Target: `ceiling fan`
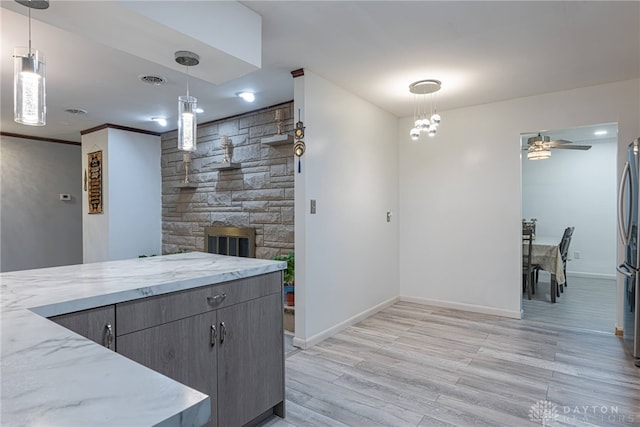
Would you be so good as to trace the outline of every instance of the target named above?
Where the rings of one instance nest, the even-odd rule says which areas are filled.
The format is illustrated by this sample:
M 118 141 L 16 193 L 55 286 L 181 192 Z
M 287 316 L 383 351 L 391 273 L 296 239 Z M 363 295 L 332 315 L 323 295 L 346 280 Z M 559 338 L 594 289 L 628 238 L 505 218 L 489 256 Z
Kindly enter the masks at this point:
M 561 139 L 555 140 L 551 140 L 549 136 L 542 136 L 539 132 L 538 135 L 528 138 L 527 142 L 528 146 L 527 151 L 527 158 L 530 160 L 538 160 L 550 158 L 551 154 L 550 149 L 561 149 L 584 150 L 589 150 L 592 145 L 583 145 L 575 144 L 571 141 Z

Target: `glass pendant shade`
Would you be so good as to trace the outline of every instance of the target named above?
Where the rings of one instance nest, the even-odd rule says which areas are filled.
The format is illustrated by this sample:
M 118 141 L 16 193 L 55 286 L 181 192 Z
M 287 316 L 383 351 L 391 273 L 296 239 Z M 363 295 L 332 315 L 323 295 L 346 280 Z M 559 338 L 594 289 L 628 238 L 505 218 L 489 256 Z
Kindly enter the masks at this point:
M 38 50 L 25 48 L 15 48 L 14 53 L 14 121 L 25 125 L 36 126 L 44 126 L 46 122 L 45 79 L 45 57 Z
M 197 127 L 197 119 L 196 114 L 197 98 L 190 96 L 180 96 L 178 99 L 178 115 L 179 119 L 178 124 L 178 150 L 191 151 L 191 152 L 196 151 Z

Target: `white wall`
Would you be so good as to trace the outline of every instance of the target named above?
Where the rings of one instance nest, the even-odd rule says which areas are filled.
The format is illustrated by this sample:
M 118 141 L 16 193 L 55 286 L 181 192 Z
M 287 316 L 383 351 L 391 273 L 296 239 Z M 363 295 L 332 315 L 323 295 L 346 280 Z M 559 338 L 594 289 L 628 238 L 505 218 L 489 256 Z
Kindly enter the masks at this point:
M 161 255 L 161 175 L 160 168 L 161 146 L 159 137 L 140 133 L 111 128 L 106 128 L 82 136 L 82 162 L 83 172 L 87 165 L 87 154 L 99 150 L 103 150 L 103 214 L 88 214 L 87 193 L 83 194 L 84 263 L 139 257 L 139 255 Z
M 82 135 L 82 147 L 81 166 L 83 175 L 88 173 L 88 161 L 87 154 L 102 150 L 103 174 L 102 190 L 103 206 L 103 212 L 100 214 L 97 213 L 89 214 L 88 203 L 88 195 L 87 191 L 82 191 L 82 217 L 83 239 L 83 262 L 86 263 L 109 260 L 109 216 L 110 204 L 108 200 L 109 190 L 108 128 L 102 130 Z
M 144 134 L 109 128 L 109 199 L 111 206 L 110 211 L 109 242 L 109 259 L 133 258 L 142 255 L 162 255 L 162 250 L 162 208 L 161 175 L 161 142 L 158 136 Z
M 619 124 L 619 147 L 623 147 L 640 134 L 640 84 L 638 79 L 441 112 L 442 120 L 438 136 L 431 141 L 411 141 L 408 135 L 412 120 L 409 116 L 399 121 L 400 155 L 400 209 L 402 216 L 400 227 L 400 295 L 414 300 L 515 317 L 520 316 L 521 186 L 521 164 L 520 133 L 544 129 L 560 129 L 607 122 Z M 618 168 L 619 172 L 625 156 L 618 151 Z M 621 284 L 618 280 L 618 305 L 622 301 Z M 618 324 L 622 321 L 619 309 Z
M 0 209 L 2 213 L 0 221 L 0 271 L 10 271 L 82 263 L 81 193 L 81 173 L 79 165 L 80 150 L 79 146 L 2 136 L 0 140 Z M 59 198 L 60 193 L 71 194 L 71 200 L 62 202 Z
M 616 255 L 617 163 L 617 138 L 608 138 L 604 140 L 582 141 L 575 140 L 575 144 L 591 144 L 592 148 L 588 151 L 566 150 L 552 150 L 551 158 L 540 161 L 529 161 L 523 154 L 522 167 L 522 203 L 523 218 L 537 218 L 537 234 L 541 236 L 556 236 L 559 243 L 563 230 L 568 226 L 576 227 L 570 245 L 570 259 L 567 265 L 567 273 L 589 277 L 615 278 Z M 572 257 L 576 251 L 580 253 L 580 259 Z
M 294 80 L 296 118 L 300 108 L 306 130 L 305 141 L 308 149 L 302 158 L 301 174 L 295 173 L 296 199 L 296 332 L 295 345 L 305 347 L 319 341 L 378 308 L 394 301 L 398 294 L 398 248 L 397 229 L 400 219 L 398 213 L 398 171 L 397 120 L 394 116 L 347 92 L 305 69 L 305 75 Z M 317 203 L 317 214 L 310 214 L 309 204 L 313 198 Z M 387 211 L 393 211 L 392 222 L 386 222 Z

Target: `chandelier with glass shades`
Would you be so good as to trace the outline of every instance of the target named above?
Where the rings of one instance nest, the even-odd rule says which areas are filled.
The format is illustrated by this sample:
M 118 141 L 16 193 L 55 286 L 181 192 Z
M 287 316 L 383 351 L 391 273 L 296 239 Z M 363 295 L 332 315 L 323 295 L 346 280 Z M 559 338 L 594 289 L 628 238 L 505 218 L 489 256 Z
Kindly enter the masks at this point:
M 426 134 L 431 137 L 435 136 L 441 121 L 441 117 L 436 111 L 434 102 L 435 92 L 439 91 L 441 87 L 441 81 L 432 79 L 428 79 L 415 82 L 408 86 L 410 91 L 414 96 L 414 126 L 409 133 L 412 140 L 418 140 L 422 134 Z

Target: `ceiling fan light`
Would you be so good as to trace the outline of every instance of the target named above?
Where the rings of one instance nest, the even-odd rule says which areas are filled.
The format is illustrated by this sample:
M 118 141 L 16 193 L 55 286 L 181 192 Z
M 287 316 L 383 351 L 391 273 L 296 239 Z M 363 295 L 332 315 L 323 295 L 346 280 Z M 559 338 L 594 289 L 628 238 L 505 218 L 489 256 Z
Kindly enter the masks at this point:
M 551 152 L 549 149 L 542 146 L 530 146 L 527 152 L 527 160 L 542 160 L 547 159 L 551 157 Z

